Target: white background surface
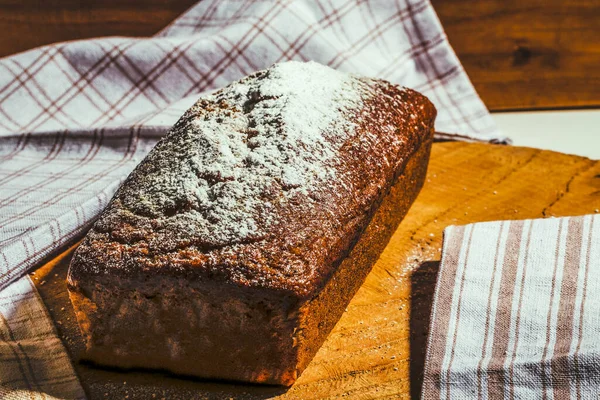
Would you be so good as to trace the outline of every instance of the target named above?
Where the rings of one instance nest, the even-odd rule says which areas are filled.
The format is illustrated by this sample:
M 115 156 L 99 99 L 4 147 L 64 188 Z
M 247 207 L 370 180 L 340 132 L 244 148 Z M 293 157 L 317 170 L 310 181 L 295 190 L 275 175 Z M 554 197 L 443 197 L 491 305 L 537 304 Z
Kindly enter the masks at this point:
M 590 110 L 548 111 L 492 113 L 492 115 L 504 135 L 510 137 L 513 141 L 513 145 L 539 148 L 588 157 L 594 159 L 600 159 L 600 109 L 592 109 Z

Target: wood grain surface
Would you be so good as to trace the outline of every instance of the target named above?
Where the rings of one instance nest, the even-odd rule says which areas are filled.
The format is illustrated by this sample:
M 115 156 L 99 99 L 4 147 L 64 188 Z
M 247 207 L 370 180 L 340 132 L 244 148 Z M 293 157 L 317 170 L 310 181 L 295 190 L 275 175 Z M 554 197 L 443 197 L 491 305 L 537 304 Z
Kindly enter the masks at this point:
M 434 144 L 426 183 L 416 202 L 396 232 L 365 282 L 348 307 L 345 313 L 300 379 L 290 389 L 212 382 L 180 378 L 160 373 L 139 371 L 127 372 L 96 368 L 76 361 L 75 367 L 90 398 L 167 399 L 233 399 L 404 398 L 418 398 L 420 388 L 431 305 L 440 256 L 443 229 L 448 225 L 504 219 L 518 219 L 587 214 L 600 211 L 600 161 L 536 149 L 450 142 Z M 34 273 L 33 278 L 73 359 L 77 360 L 83 347 L 66 291 L 65 278 L 72 248 Z
M 600 43 L 599 39 L 600 0 L 431 0 L 454 48 L 482 98 L 490 110 L 551 108 L 600 106 Z M 0 0 L 0 56 L 4 56 L 45 44 L 68 40 L 110 35 L 133 36 L 148 36 L 157 32 L 198 0 L 121 0 L 85 1 L 75 0 Z
M 194 4 L 198 0 L 108 0 L 92 1 L 70 0 L 0 0 L 0 29 L 3 33 L 0 37 L 0 56 L 5 56 L 43 45 L 57 42 L 103 36 L 150 36 L 156 33 Z
M 432 0 L 453 47 L 480 95 L 488 107 L 493 110 L 551 108 L 600 106 L 600 8 L 600 0 Z

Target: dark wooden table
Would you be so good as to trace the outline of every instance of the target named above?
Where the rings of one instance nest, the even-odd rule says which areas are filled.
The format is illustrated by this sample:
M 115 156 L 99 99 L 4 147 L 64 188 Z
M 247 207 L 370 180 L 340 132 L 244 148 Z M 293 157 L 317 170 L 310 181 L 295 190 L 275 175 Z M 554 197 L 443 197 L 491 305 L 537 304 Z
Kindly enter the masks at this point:
M 452 44 L 481 97 L 491 110 L 590 107 L 600 107 L 600 0 L 431 0 Z M 0 57 L 45 44 L 67 40 L 110 35 L 147 36 L 154 34 L 199 0 L 112 0 L 92 1 L 70 0 L 0 0 Z

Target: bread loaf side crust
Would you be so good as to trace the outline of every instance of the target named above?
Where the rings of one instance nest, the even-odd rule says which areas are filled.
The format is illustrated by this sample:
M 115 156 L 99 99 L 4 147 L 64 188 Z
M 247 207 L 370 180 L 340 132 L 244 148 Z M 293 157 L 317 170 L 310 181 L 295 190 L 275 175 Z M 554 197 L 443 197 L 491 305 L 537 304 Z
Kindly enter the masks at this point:
M 124 367 L 147 367 L 212 378 L 290 385 L 312 358 L 365 277 L 422 186 L 432 139 L 435 110 L 426 97 L 383 81 L 332 73 L 315 64 L 285 63 L 250 76 L 195 104 L 129 177 L 75 253 L 68 274 L 69 292 L 87 343 L 88 359 L 103 364 Z M 313 91 L 321 93 L 312 104 L 305 96 Z M 315 120 L 302 121 L 298 109 Z M 296 79 L 304 80 L 305 87 L 298 88 Z M 330 108 L 321 114 L 319 103 Z M 324 79 L 312 83 L 313 75 Z
M 102 281 L 71 287 L 70 296 L 87 345 L 86 359 L 99 364 L 127 368 L 145 368 L 160 369 L 180 374 L 229 380 L 290 386 L 308 365 L 343 313 L 347 305 L 364 280 L 413 202 L 424 182 L 431 143 L 427 141 L 413 156 L 379 207 L 358 241 L 317 296 L 307 301 L 297 303 L 293 298 L 273 297 L 260 297 L 260 293 L 240 290 L 226 291 L 218 285 L 195 283 L 180 277 L 166 277 L 157 282 L 150 278 L 144 284 L 117 277 L 107 277 Z

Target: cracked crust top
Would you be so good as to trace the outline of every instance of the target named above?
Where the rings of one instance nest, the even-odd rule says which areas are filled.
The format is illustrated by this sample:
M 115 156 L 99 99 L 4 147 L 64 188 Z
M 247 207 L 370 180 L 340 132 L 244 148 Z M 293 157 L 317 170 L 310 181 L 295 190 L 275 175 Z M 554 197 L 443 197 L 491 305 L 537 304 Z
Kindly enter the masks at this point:
M 315 63 L 286 62 L 256 73 L 199 100 L 178 122 L 129 176 L 77 250 L 70 265 L 69 280 L 73 286 L 80 280 L 111 274 L 130 277 L 168 274 L 201 281 L 220 281 L 243 287 L 282 291 L 294 297 L 305 298 L 314 295 L 349 251 L 411 156 L 432 133 L 436 110 L 425 97 L 416 92 L 382 81 L 345 74 Z

